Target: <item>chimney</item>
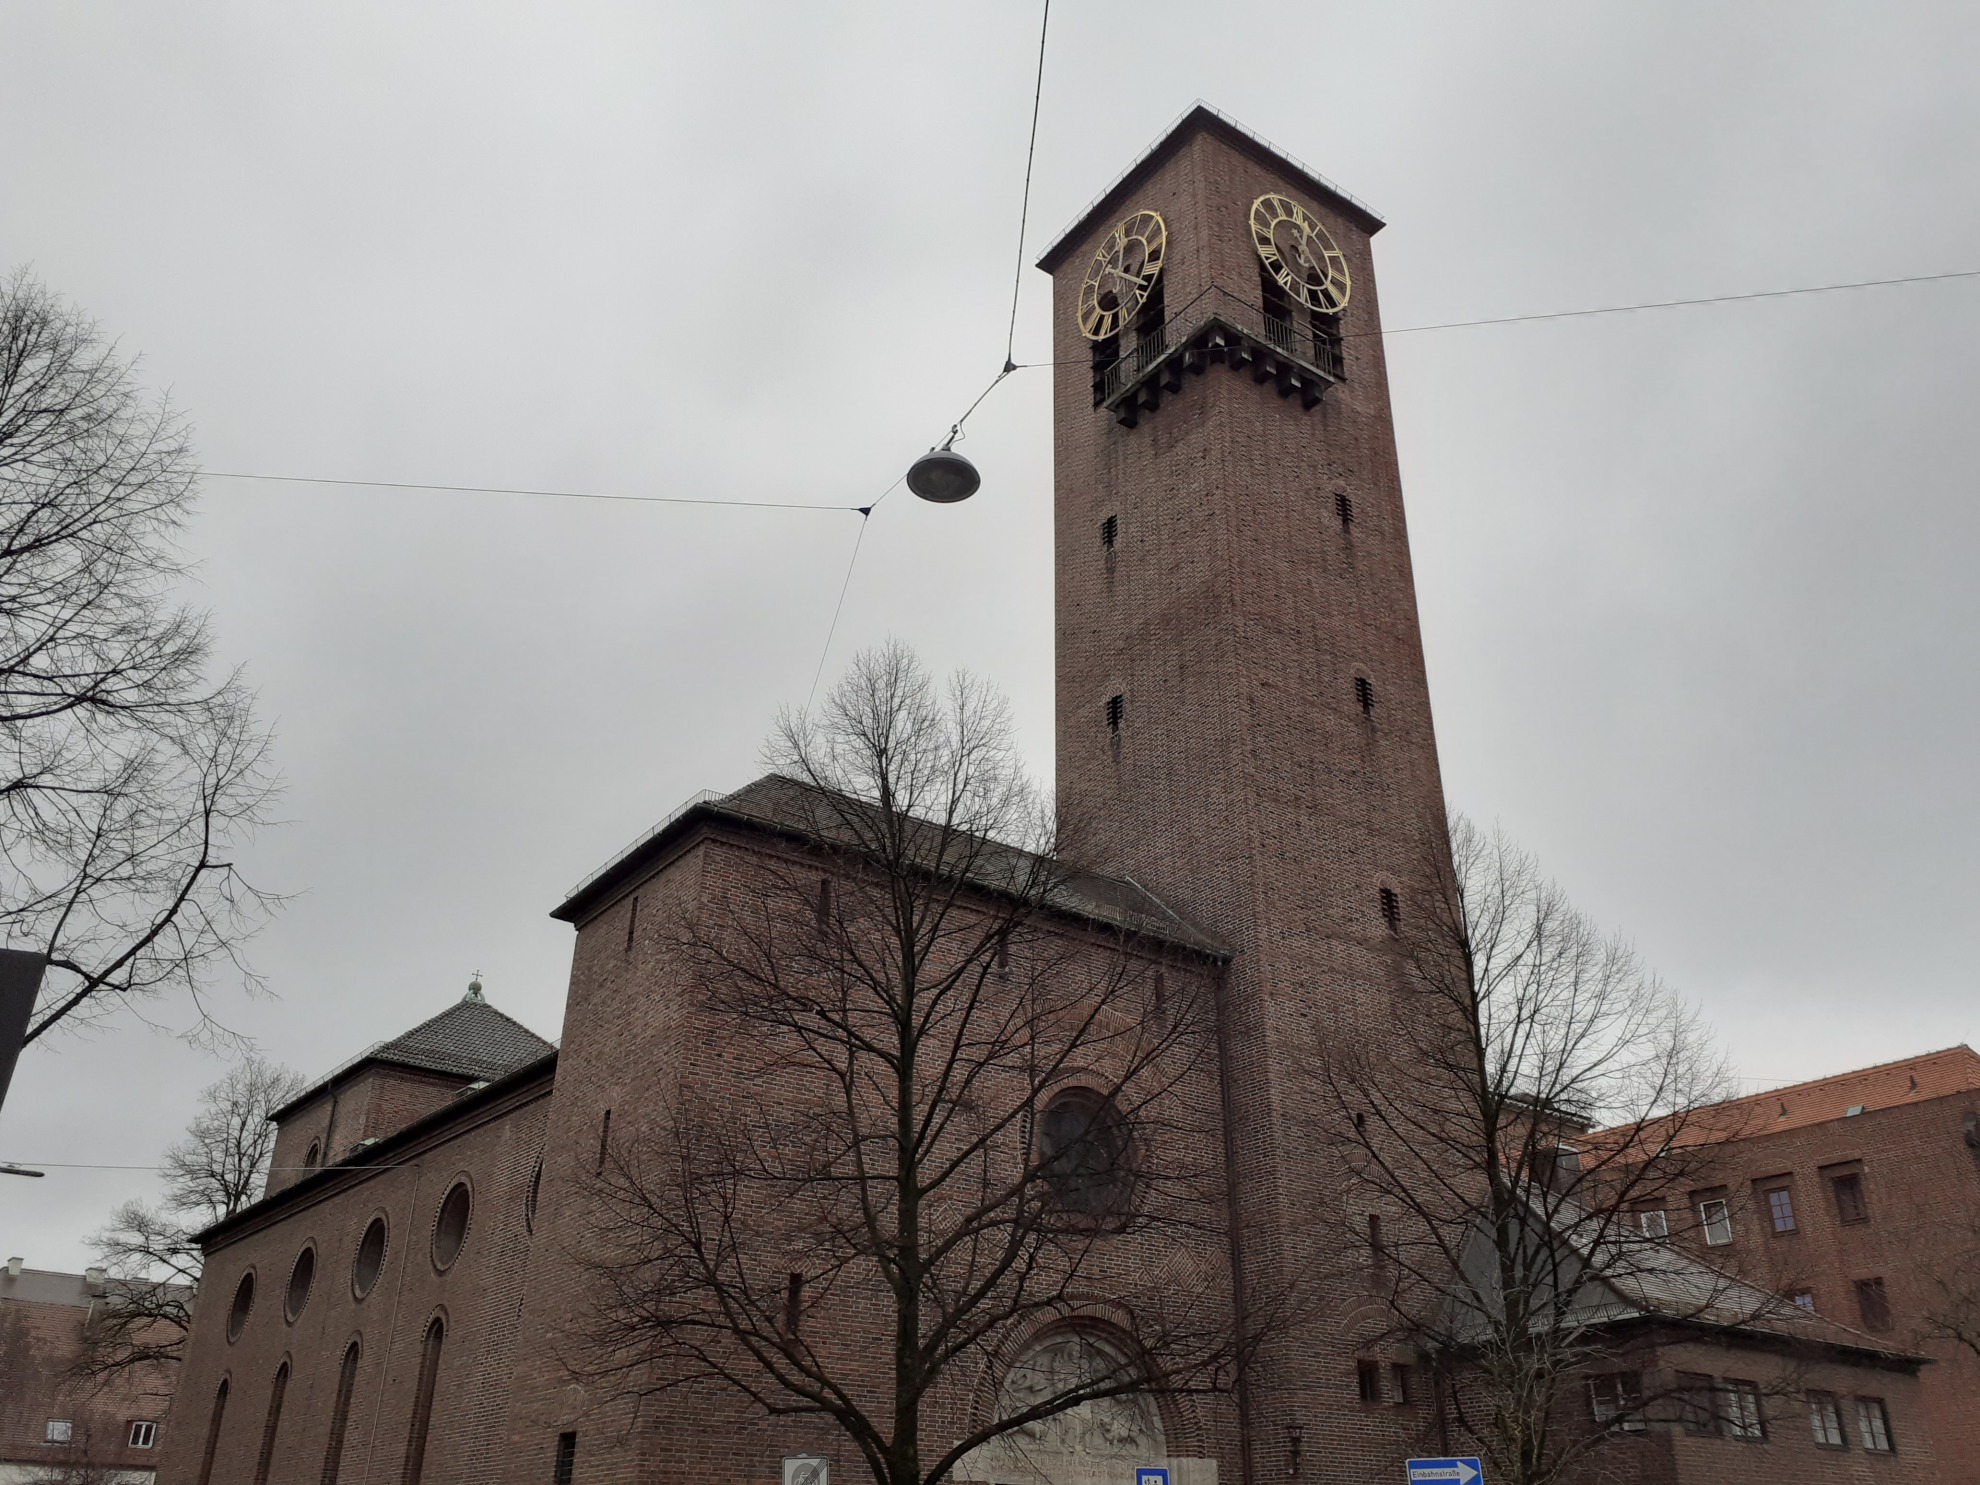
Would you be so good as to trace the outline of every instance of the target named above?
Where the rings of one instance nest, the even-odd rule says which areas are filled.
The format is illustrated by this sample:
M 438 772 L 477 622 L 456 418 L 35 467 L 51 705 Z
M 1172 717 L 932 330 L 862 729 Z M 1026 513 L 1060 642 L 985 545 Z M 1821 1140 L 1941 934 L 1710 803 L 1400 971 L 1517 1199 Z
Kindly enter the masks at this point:
M 11 1278 L 20 1278 L 23 1269 L 24 1261 L 23 1257 L 16 1256 L 8 1258 L 6 1266 L 6 1273 Z
M 105 1291 L 107 1276 L 106 1270 L 100 1267 L 90 1267 L 85 1270 L 85 1281 L 88 1294 L 101 1297 Z

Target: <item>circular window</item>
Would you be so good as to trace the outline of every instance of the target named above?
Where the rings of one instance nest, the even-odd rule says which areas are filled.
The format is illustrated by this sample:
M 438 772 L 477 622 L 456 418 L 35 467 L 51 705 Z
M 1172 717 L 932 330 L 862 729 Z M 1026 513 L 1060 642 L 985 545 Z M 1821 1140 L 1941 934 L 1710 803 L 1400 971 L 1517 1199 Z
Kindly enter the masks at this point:
M 1061 1204 L 1072 1211 L 1095 1216 L 1118 1212 L 1127 1202 L 1130 1182 L 1128 1126 L 1112 1100 L 1090 1089 L 1068 1089 L 1051 1099 L 1039 1120 L 1039 1153 L 1042 1175 Z
M 363 1233 L 354 1260 L 352 1274 L 352 1285 L 354 1296 L 361 1300 L 369 1293 L 378 1280 L 386 1256 L 388 1232 L 386 1217 L 379 1215 L 373 1217 Z
M 461 1180 L 449 1190 L 440 1207 L 434 1225 L 431 1248 L 433 1264 L 440 1270 L 448 1269 L 459 1256 L 469 1229 L 471 1202 L 470 1190 L 466 1182 Z
M 296 1257 L 289 1277 L 285 1305 L 286 1318 L 292 1323 L 299 1317 L 308 1303 L 313 1285 L 316 1257 L 314 1245 L 305 1245 Z
M 236 1288 L 228 1316 L 227 1333 L 230 1342 L 238 1339 L 248 1319 L 254 1304 L 256 1287 L 254 1270 L 250 1269 L 241 1276 Z

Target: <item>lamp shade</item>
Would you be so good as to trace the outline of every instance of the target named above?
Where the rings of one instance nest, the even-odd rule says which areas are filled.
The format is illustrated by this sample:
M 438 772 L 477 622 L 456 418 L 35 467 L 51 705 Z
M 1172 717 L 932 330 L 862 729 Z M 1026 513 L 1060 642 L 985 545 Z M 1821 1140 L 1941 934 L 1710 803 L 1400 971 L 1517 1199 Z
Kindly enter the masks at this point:
M 935 503 L 957 503 L 974 494 L 980 486 L 980 474 L 968 459 L 950 449 L 938 448 L 930 451 L 915 461 L 906 475 L 907 487 L 919 497 Z

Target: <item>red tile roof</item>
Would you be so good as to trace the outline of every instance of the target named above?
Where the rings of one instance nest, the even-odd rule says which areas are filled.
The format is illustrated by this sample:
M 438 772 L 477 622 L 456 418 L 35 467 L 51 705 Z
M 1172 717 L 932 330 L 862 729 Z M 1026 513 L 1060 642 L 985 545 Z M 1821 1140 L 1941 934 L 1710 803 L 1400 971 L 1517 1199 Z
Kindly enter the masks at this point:
M 1755 1135 L 1797 1128 L 1861 1113 L 1980 1089 L 1980 1054 L 1963 1045 L 1792 1085 L 1726 1102 L 1718 1107 L 1737 1118 L 1745 1134 Z

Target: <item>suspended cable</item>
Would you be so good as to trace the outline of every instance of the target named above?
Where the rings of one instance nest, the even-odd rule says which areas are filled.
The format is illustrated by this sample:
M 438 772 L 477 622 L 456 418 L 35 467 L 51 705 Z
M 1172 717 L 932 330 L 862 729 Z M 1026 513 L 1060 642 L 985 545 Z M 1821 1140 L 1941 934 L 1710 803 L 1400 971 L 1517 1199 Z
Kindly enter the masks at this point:
M 1003 370 L 1006 375 L 1016 368 L 1013 353 L 1016 321 L 1025 265 L 1024 247 L 1028 217 L 1028 201 L 1035 157 L 1035 150 L 1042 95 L 1042 83 L 1049 23 L 1050 0 L 1044 0 L 1031 122 L 1022 196 L 1017 249 L 1017 260 L 1007 341 L 1007 352 Z
M 898 479 L 872 505 L 862 510 L 862 521 L 846 571 L 807 699 L 806 710 L 810 708 L 815 698 L 837 629 L 872 510 L 902 481 Z
M 205 478 L 463 493 L 486 493 L 600 501 L 787 510 L 803 510 L 864 513 L 868 507 L 829 504 L 632 495 L 576 491 L 356 479 L 203 471 Z

